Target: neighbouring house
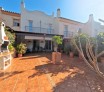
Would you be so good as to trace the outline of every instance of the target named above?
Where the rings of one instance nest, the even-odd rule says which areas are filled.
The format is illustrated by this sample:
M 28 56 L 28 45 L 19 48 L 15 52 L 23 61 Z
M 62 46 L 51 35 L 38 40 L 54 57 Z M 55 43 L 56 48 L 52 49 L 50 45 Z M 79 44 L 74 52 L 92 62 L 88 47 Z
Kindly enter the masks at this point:
M 86 33 L 90 35 L 90 36 L 94 36 L 99 32 L 103 32 L 104 28 L 104 25 L 102 25 L 98 22 L 95 21 L 92 14 L 90 15 L 88 21 L 86 23 L 82 23 L 77 21 L 65 18 L 61 16 L 61 10 L 59 9 L 57 9 L 57 16 L 54 16 L 54 13 L 48 15 L 45 13 L 37 10 L 31 11 L 30 11 L 25 8 L 25 4 L 24 4 L 23 0 L 22 0 L 20 8 L 21 8 L 21 12 L 20 14 L 18 13 L 10 12 L 6 11 L 1 8 L 0 9 L 0 18 L 2 18 L 6 25 L 13 29 L 16 34 L 16 42 L 19 43 L 21 42 L 26 43 L 27 47 L 30 52 L 39 51 L 43 50 L 52 51 L 53 49 L 52 37 L 55 35 L 59 35 L 63 37 L 64 46 L 65 45 L 67 45 L 70 40 L 70 38 L 74 35 L 76 35 L 78 30 L 80 29 L 83 33 Z
M 14 30 L 19 31 L 20 31 L 20 16 L 22 16 L 18 13 L 13 12 L 4 10 L 1 6 L 0 8 L 0 20 L 2 20 L 5 24 L 7 26 Z

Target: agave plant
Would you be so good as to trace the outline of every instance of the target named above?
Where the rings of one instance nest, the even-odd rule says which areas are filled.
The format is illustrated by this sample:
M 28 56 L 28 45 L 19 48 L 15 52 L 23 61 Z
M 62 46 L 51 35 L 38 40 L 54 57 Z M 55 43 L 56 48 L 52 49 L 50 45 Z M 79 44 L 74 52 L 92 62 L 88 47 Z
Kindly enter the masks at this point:
M 74 38 L 73 36 L 72 41 L 74 45 L 82 57 L 84 61 L 88 66 L 90 68 L 97 73 L 100 77 L 104 78 L 104 73 L 100 71 L 100 68 L 98 64 L 98 58 L 102 55 L 104 54 L 104 50 L 102 48 L 101 52 L 98 52 L 98 45 L 99 41 L 98 40 L 96 36 L 96 38 L 92 38 L 86 35 L 85 37 L 84 35 L 84 43 L 86 44 L 84 44 L 80 41 L 82 40 L 81 37 L 82 34 L 78 34 L 77 38 L 78 37 L 76 42 L 75 36 Z M 85 53 L 84 53 L 83 46 L 85 47 Z M 87 57 L 87 59 L 85 55 L 85 54 L 86 52 Z M 101 37 L 103 40 L 104 36 L 103 35 L 103 38 Z M 102 44 L 104 41 L 104 39 L 103 41 Z M 99 35 L 98 36 L 99 38 Z

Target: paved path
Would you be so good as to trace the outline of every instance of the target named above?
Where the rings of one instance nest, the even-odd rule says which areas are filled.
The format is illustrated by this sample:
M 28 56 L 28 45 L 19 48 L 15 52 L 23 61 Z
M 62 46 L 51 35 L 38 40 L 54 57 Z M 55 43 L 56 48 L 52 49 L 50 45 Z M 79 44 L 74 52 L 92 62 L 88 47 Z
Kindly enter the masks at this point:
M 63 62 L 57 65 L 52 64 L 51 61 L 51 54 L 47 54 L 43 53 L 44 54 L 30 54 L 24 57 L 20 58 L 16 58 L 12 61 L 12 65 L 7 70 L 3 71 L 0 70 L 0 92 L 104 92 L 104 80 L 99 77 L 88 68 L 83 62 L 78 60 L 77 58 L 73 59 L 69 59 L 69 57 L 65 55 L 63 55 L 63 59 L 62 57 Z
M 5 71 L 1 71 L 0 76 L 0 92 L 52 92 L 52 87 L 50 82 L 46 74 L 39 75 L 35 73 L 37 73 L 37 70 L 35 70 L 35 66 L 38 66 L 42 64 L 41 60 L 37 57 L 39 56 L 34 57 L 30 56 L 31 57 L 21 58 L 17 58 L 13 60 L 12 65 L 12 66 Z

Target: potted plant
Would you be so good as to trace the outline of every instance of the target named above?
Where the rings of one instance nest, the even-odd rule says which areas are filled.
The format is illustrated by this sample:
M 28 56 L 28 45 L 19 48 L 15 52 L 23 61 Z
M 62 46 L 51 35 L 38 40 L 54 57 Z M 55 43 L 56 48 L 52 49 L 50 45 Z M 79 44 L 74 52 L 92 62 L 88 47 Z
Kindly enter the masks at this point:
M 59 52 L 57 52 L 58 47 L 61 43 L 62 45 L 62 38 L 59 36 L 53 36 L 52 41 L 53 39 L 54 47 L 54 52 L 52 54 L 52 59 L 53 63 L 60 62 L 61 60 L 61 53 Z
M 18 57 L 22 57 L 22 55 L 26 53 L 26 48 L 27 50 L 26 44 L 21 43 L 17 45 L 16 49 L 18 56 Z

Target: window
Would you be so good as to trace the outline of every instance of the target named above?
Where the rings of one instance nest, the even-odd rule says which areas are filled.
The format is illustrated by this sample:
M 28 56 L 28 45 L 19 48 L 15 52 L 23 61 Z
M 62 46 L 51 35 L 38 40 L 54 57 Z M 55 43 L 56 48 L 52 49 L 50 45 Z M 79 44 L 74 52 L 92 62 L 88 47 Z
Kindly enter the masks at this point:
M 20 20 L 18 19 L 13 19 L 13 26 L 19 27 L 20 25 Z
M 52 24 L 49 24 L 48 33 L 51 34 L 52 30 Z
M 68 35 L 68 25 L 64 25 L 64 37 L 68 37 L 69 33 Z
M 33 21 L 31 20 L 29 20 L 29 26 L 32 27 L 33 25 Z
M 45 49 L 47 50 L 51 50 L 52 49 L 51 46 L 52 45 L 51 41 L 47 40 L 45 42 Z
M 29 32 L 32 32 L 33 28 L 33 21 L 31 20 L 29 20 Z

